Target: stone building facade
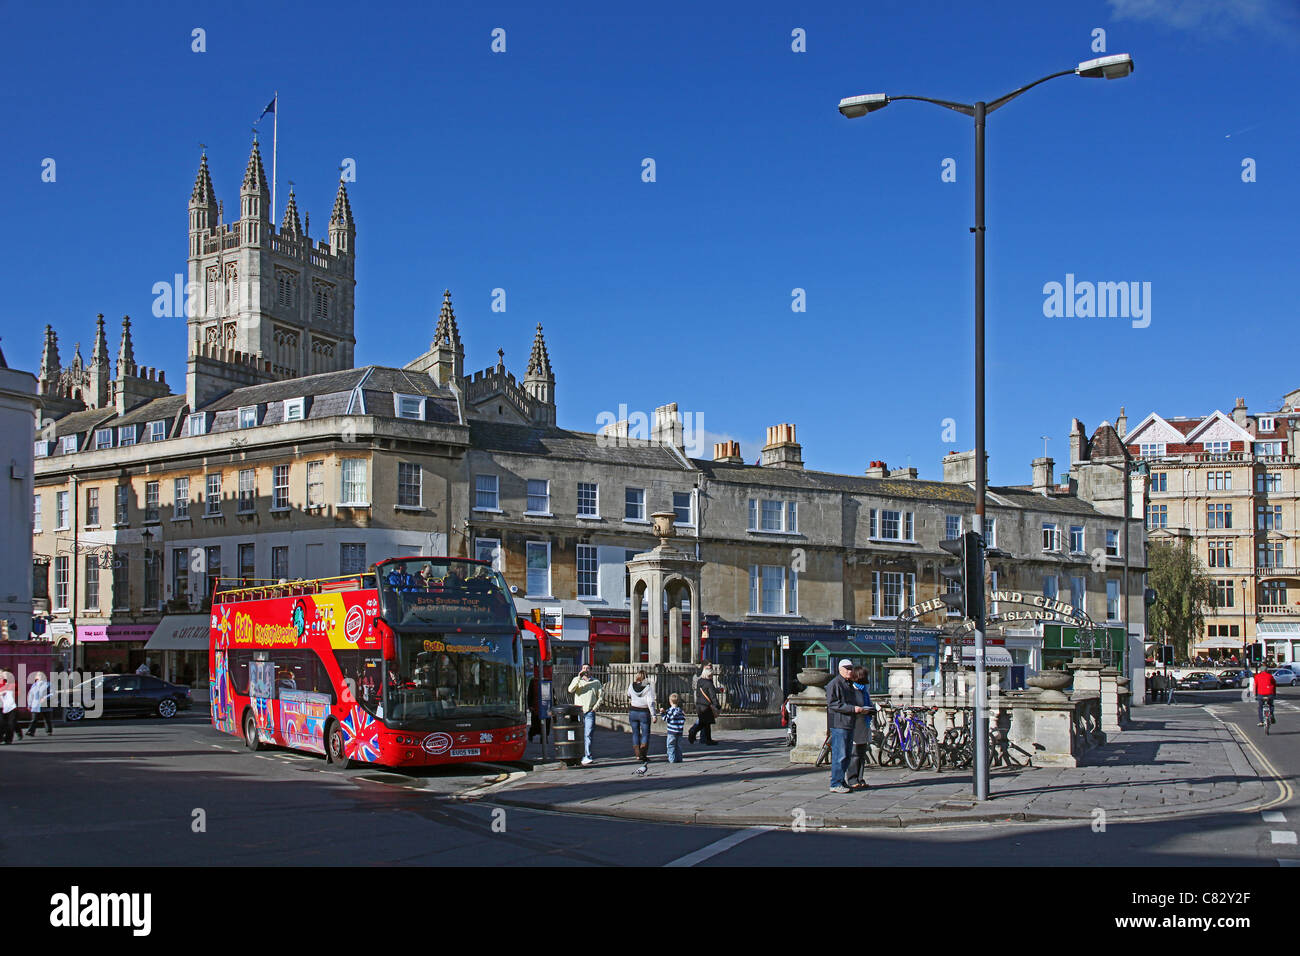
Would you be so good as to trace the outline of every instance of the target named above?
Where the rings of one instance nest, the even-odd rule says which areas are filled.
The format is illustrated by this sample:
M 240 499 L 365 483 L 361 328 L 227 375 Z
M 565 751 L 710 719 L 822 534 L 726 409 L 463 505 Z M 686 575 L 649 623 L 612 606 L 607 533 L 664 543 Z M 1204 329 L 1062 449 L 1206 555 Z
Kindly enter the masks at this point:
M 1153 412 L 1124 434 L 1123 442 L 1129 454 L 1142 463 L 1145 474 L 1136 478 L 1134 494 L 1142 496 L 1150 539 L 1188 542 L 1213 582 L 1213 603 L 1206 615 L 1206 631 L 1196 643 L 1195 651 L 1220 656 L 1242 652 L 1244 645 L 1263 640 L 1266 654 L 1283 663 L 1300 661 L 1300 477 L 1294 450 L 1300 423 L 1300 389 L 1287 394 L 1276 411 L 1251 413 L 1240 397 L 1229 414 L 1218 410 L 1206 416 L 1165 417 Z
M 185 393 L 172 395 L 163 374 L 137 366 L 126 319 L 112 375 L 101 316 L 90 363 L 59 364 L 57 335 L 47 327 L 39 384 L 40 429 L 36 444 L 33 548 L 48 564 L 51 623 L 92 666 L 135 667 L 168 619 L 202 613 L 215 576 L 270 579 L 340 575 L 398 554 L 451 554 L 489 559 L 506 575 L 521 611 L 541 610 L 565 662 L 627 660 L 632 607 L 627 562 L 657 544 L 650 522 L 656 511 L 675 515 L 675 548 L 701 561 L 700 607 L 707 631 L 704 654 L 731 663 L 774 666 L 781 636 L 795 636 L 786 663 L 797 670 L 801 646 L 856 631 L 890 639 L 900 610 L 938 594 L 948 556 L 938 545 L 969 527 L 974 502 L 972 453 L 949 455 L 941 482 L 876 462 L 858 477 L 808 470 L 792 423 L 772 426 L 758 465 L 745 465 L 734 442 L 721 443 L 710 460 L 688 457 L 675 404 L 657 409 L 647 438 L 620 422 L 594 434 L 557 427 L 555 375 L 542 329 L 537 327 L 522 380 L 507 369 L 500 348 L 495 365 L 469 372 L 449 291 L 444 296 L 428 351 L 402 367 L 353 366 L 355 227 L 348 195 L 340 183 L 326 240 L 312 244 L 292 193 L 279 230 L 269 222 L 265 177 L 255 143 L 240 190 L 240 217 L 226 224 L 203 156 L 190 202 L 189 278 L 193 297 Z M 1125 581 L 1117 561 L 1142 554 L 1142 522 L 1124 522 L 1123 483 L 1102 451 L 1125 452 L 1100 429 L 1064 486 L 1053 482 L 1050 460 L 1035 461 L 1031 485 L 989 489 L 990 543 L 1011 553 L 987 585 L 1075 599 L 1094 618 L 1141 631 L 1141 578 Z M 1041 627 L 995 633 L 1022 672 L 1040 666 Z M 954 622 L 936 611 L 917 624 L 932 635 Z

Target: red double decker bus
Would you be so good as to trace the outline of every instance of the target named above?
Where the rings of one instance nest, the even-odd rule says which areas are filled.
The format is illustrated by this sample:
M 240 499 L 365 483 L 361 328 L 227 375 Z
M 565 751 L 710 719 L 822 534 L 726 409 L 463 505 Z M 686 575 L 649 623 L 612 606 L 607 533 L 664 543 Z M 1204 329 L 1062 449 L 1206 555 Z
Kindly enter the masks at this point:
M 213 597 L 210 640 L 211 720 L 217 729 L 243 738 L 250 751 L 269 745 L 323 753 L 332 764 L 344 766 L 353 761 L 400 767 L 460 762 L 520 760 L 526 745 L 522 628 L 538 630 L 519 618 L 503 577 L 485 562 L 455 558 L 412 557 L 383 560 L 365 573 L 338 578 L 276 583 L 218 582 Z

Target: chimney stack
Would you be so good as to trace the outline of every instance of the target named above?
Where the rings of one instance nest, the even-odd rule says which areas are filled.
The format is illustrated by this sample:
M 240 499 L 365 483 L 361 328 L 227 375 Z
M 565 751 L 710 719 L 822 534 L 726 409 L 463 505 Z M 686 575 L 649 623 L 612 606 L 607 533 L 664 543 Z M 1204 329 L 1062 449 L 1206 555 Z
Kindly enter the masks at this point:
M 683 431 L 683 424 L 676 402 L 655 408 L 651 434 L 652 442 L 665 446 L 671 445 L 680 449 L 684 449 Z
M 736 464 L 743 464 L 739 441 L 729 440 L 714 444 L 714 461 L 719 463 Z
M 1049 457 L 1041 457 L 1033 460 L 1032 464 L 1033 486 L 1033 491 L 1046 496 L 1054 485 L 1054 460 Z
M 865 475 L 871 478 L 882 478 L 887 476 L 888 472 L 888 467 L 884 461 L 877 460 L 869 462 Z
M 975 450 L 964 452 L 949 452 L 942 461 L 943 475 L 943 481 L 947 483 L 973 483 L 976 478 L 976 455 Z M 985 458 L 987 466 L 987 452 Z
M 1239 426 L 1244 428 L 1247 420 L 1247 407 L 1243 397 L 1238 397 L 1231 415 L 1233 421 Z
M 761 465 L 767 467 L 802 470 L 804 466 L 801 455 L 801 446 L 795 441 L 795 424 L 786 424 L 770 425 L 767 430 L 767 442 L 761 452 Z
M 1127 432 L 1127 427 L 1128 419 L 1127 419 L 1125 407 L 1121 406 L 1120 412 L 1115 424 L 1115 428 L 1118 435 L 1122 442 Z
M 1071 423 L 1069 439 L 1070 451 L 1070 464 L 1072 468 L 1086 458 L 1087 440 L 1086 431 L 1082 422 L 1075 417 Z

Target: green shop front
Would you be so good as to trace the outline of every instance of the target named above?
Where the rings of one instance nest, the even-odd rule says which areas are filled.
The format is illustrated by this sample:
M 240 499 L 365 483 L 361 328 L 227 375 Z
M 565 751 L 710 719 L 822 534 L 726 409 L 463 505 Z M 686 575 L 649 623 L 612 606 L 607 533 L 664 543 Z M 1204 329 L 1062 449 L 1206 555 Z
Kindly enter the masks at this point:
M 1097 627 L 1092 629 L 1095 643 L 1091 651 L 1080 644 L 1078 627 L 1059 623 L 1042 623 L 1042 669 L 1064 669 L 1074 659 L 1085 655 L 1101 658 L 1105 666 L 1118 668 L 1123 673 L 1128 674 L 1127 644 L 1124 625 Z

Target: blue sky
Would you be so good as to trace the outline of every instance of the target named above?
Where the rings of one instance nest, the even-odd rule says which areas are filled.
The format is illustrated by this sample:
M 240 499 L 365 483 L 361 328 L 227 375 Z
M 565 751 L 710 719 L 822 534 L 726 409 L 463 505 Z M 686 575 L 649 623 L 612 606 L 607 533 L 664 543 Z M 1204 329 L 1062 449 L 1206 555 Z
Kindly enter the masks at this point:
M 279 89 L 279 208 L 291 178 L 317 238 L 324 235 L 341 161 L 356 160 L 358 363 L 403 364 L 428 347 L 443 287 L 451 289 L 471 368 L 492 365 L 498 347 L 521 376 L 536 323 L 544 324 L 555 371 L 561 426 L 593 431 L 600 413 L 677 402 L 709 435 L 740 438 L 752 461 L 768 424 L 795 422 L 808 467 L 859 474 L 875 458 L 937 478 L 943 453 L 972 447 L 973 131 L 967 117 L 906 101 L 850 122 L 835 110 L 841 96 L 869 92 L 985 100 L 1093 56 L 1094 29 L 1106 31 L 1106 53 L 1132 52 L 1138 70 L 1120 82 L 1061 77 L 993 113 L 988 126 L 988 442 L 993 483 L 1027 483 L 1044 441 L 1064 472 L 1072 416 L 1091 429 L 1125 405 L 1132 424 L 1154 409 L 1170 416 L 1230 408 L 1236 395 L 1260 411 L 1299 385 L 1289 331 L 1296 321 L 1300 15 L 1293 0 L 1111 0 L 1107 2 L 1000 2 L 995 20 L 975 4 L 876 2 L 810 10 L 796 3 L 656 4 L 625 16 L 602 4 L 555 6 L 295 4 L 5 6 L 0 11 L 0 91 L 7 145 L 0 153 L 0 254 L 7 267 L 0 330 L 9 364 L 36 369 L 43 325 L 55 325 L 66 361 L 79 339 L 88 357 L 96 312 L 109 318 L 111 350 L 123 313 L 135 320 L 137 359 L 184 383 L 184 322 L 151 316 L 153 284 L 186 269 L 186 204 L 205 142 L 218 196 L 234 208 L 256 116 Z M 1151 282 L 1151 325 L 1135 329 L 1127 318 L 1045 318 L 1043 285 L 1071 273 L 1078 281 Z M 490 311 L 494 288 L 506 289 L 506 313 Z M 193 28 L 206 30 L 206 53 L 191 51 Z M 491 52 L 493 29 L 506 30 L 506 52 Z M 806 312 L 792 312 L 792 289 L 805 289 Z M 44 158 L 56 160 L 56 181 L 41 182 Z M 806 53 L 792 51 L 792 30 L 806 31 Z M 956 183 L 941 181 L 944 159 L 955 159 Z M 655 160 L 656 182 L 642 182 L 643 159 Z M 1255 160 L 1257 182 L 1242 182 L 1244 159 Z M 956 443 L 944 442 L 944 419 L 954 419 Z

